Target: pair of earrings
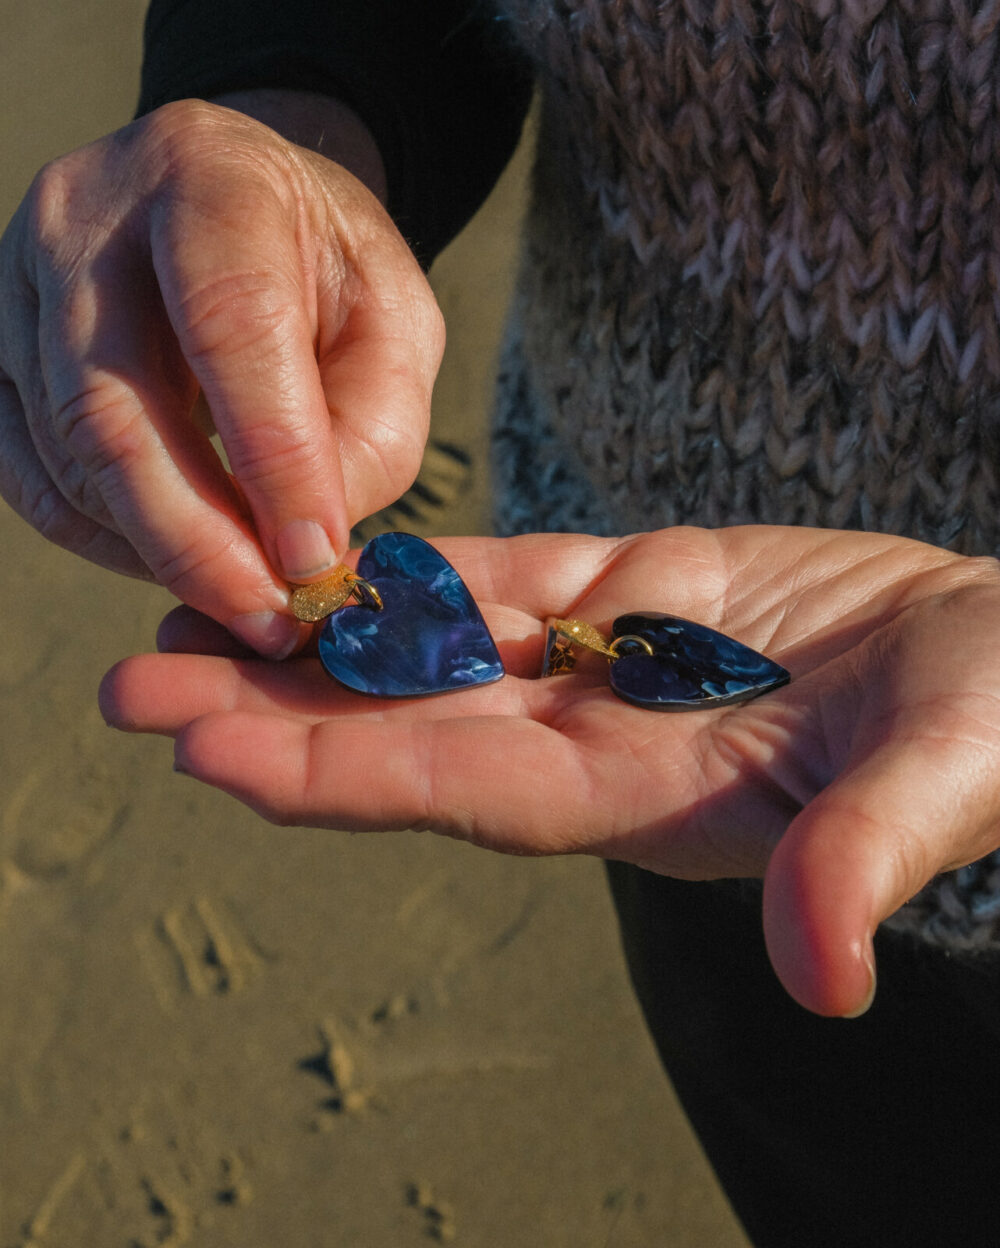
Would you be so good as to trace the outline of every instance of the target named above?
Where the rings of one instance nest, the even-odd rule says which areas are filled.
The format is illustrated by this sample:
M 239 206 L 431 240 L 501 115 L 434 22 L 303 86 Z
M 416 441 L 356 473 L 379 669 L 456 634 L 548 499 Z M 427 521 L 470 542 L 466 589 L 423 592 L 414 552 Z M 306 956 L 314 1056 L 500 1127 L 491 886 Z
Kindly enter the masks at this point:
M 385 533 L 369 541 L 359 556 L 357 573 L 342 567 L 326 580 L 294 590 L 291 608 L 300 620 L 325 621 L 318 641 L 319 657 L 328 673 L 351 690 L 378 697 L 399 697 L 435 694 L 498 681 L 504 674 L 503 664 L 475 601 L 455 569 L 425 540 L 405 533 Z M 609 659 L 609 684 L 618 697 L 642 708 L 660 710 L 711 709 L 743 701 L 786 684 L 790 675 L 783 667 L 732 638 L 697 623 L 654 612 L 632 612 L 614 620 L 610 642 L 592 626 L 577 620 L 549 619 L 542 677 L 570 672 L 576 664 L 575 646 L 596 652 Z

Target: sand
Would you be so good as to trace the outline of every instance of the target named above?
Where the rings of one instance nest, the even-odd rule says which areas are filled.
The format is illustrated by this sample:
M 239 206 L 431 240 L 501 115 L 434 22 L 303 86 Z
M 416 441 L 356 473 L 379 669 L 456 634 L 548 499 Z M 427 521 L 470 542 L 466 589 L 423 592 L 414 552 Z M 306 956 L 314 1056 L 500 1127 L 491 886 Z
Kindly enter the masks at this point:
M 354 838 L 326 831 L 273 828 L 229 799 L 172 772 L 170 742 L 121 736 L 103 726 L 94 697 L 101 674 L 119 657 L 151 646 L 157 621 L 171 603 L 162 590 L 116 578 L 46 544 L 4 507 L 0 511 L 0 1248 L 360 1246 L 386 1248 L 441 1241 L 474 1248 L 680 1248 L 745 1244 L 659 1069 L 627 981 L 600 864 L 586 860 L 515 861 L 413 833 Z M 6 221 L 40 163 L 127 120 L 134 100 L 142 6 L 130 0 L 0 6 L 0 220 Z M 475 531 L 485 525 L 484 415 L 498 327 L 510 280 L 527 157 L 524 153 L 487 207 L 433 274 L 453 331 L 435 408 L 435 437 L 459 441 L 474 457 L 470 474 L 432 464 L 447 504 L 409 522 L 422 533 Z

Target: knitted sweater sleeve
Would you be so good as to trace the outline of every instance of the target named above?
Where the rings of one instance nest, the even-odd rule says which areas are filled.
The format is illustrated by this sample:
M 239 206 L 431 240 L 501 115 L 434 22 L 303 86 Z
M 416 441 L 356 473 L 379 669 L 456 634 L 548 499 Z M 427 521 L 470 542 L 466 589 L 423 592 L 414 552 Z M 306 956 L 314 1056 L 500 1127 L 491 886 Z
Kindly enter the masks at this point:
M 407 0 L 171 0 L 152 0 L 146 15 L 139 115 L 173 100 L 258 87 L 284 87 L 332 95 L 349 105 L 362 117 L 377 142 L 387 171 L 390 213 L 425 266 L 473 214 L 491 188 L 515 147 L 531 95 L 531 71 L 484 0 L 436 0 L 430 5 Z

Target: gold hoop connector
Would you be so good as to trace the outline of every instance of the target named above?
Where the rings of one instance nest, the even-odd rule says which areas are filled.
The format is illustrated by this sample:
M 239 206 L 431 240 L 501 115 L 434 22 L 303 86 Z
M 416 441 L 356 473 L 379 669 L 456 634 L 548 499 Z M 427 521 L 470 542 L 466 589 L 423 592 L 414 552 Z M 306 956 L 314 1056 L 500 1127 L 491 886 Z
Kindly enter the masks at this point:
M 630 634 L 626 634 L 613 639 L 608 648 L 611 658 L 616 659 L 623 657 L 622 648 L 626 646 L 631 649 L 637 646 L 650 656 L 655 654 L 654 648 L 650 642 L 641 636 Z
M 383 604 L 379 592 L 370 582 L 359 576 L 344 565 L 339 565 L 331 575 L 319 581 L 306 585 L 297 586 L 290 595 L 291 610 L 297 619 L 306 622 L 317 622 L 336 611 L 352 598 L 360 605 L 381 611 Z

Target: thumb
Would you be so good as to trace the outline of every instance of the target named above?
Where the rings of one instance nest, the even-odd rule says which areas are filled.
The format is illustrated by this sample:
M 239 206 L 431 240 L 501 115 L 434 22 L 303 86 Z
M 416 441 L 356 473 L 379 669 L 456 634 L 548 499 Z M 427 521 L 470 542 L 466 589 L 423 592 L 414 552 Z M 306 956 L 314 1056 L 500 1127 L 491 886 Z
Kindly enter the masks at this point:
M 867 1010 L 875 994 L 876 972 L 872 937 L 878 924 L 897 910 L 938 872 L 976 860 L 995 845 L 996 805 L 995 760 L 989 751 L 970 749 L 970 743 L 929 738 L 887 744 L 834 781 L 805 807 L 776 846 L 766 870 L 764 890 L 764 930 L 769 955 L 776 973 L 790 995 L 808 1009 L 823 1015 L 853 1017 Z

